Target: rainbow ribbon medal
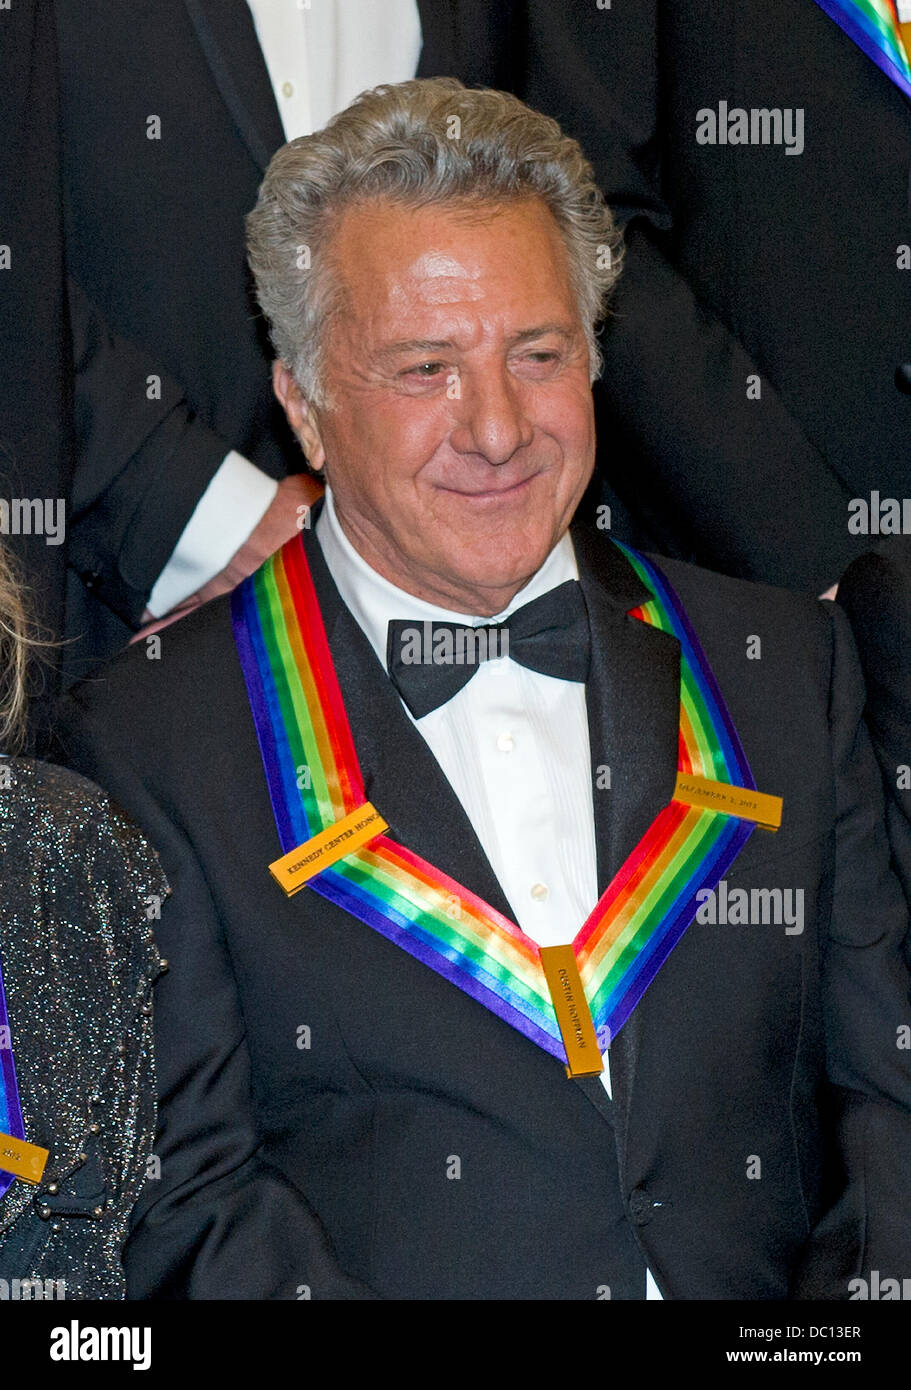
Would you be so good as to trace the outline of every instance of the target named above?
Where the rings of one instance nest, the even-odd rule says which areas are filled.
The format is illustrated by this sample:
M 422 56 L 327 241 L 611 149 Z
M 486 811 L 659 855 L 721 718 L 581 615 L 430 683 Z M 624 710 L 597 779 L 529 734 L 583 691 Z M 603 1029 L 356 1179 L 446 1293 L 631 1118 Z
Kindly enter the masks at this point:
M 675 635 L 682 647 L 678 777 L 675 792 L 613 879 L 570 946 L 541 948 L 508 918 L 386 834 L 386 824 L 367 798 L 301 535 L 297 535 L 231 594 L 235 639 L 253 713 L 283 856 L 269 867 L 289 895 L 305 885 L 347 911 L 420 960 L 564 1064 L 572 1077 L 603 1071 L 602 1056 L 697 913 L 703 889 L 714 890 L 758 824 L 774 829 L 780 821 L 780 799 L 758 793 L 742 748 L 707 661 L 677 597 L 661 573 L 641 555 L 621 547 L 653 597 L 632 616 Z
M 893 0 L 816 0 L 820 7 L 847 35 L 899 88 L 905 95 L 911 97 L 911 65 L 904 44 Z
M 3 1149 L 9 1139 L 24 1139 L 24 1131 L 11 1043 L 11 1036 L 2 977 L 0 970 L 0 1199 L 14 1180 L 14 1175 L 3 1168 Z
M 34 1184 L 41 1180 L 49 1151 L 26 1141 L 12 1048 L 11 1035 L 1 968 L 0 969 L 0 1200 L 17 1177 Z

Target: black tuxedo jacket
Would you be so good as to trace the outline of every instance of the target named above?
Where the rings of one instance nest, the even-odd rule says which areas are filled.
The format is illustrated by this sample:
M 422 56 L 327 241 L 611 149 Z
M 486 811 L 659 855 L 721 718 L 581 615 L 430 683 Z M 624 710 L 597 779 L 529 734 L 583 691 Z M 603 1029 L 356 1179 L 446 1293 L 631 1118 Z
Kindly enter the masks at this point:
M 10 263 L 0 277 L 0 499 L 56 499 L 69 496 L 73 469 L 71 405 L 72 368 L 65 287 L 63 223 L 57 131 L 57 72 L 53 14 L 49 0 L 25 0 L 4 12 L 0 61 L 0 212 L 0 242 L 9 249 Z M 43 528 L 26 534 L 0 535 L 0 543 L 16 551 L 25 573 L 38 620 L 54 634 L 62 629 L 66 544 L 47 544 Z M 49 709 L 36 701 L 31 709 L 34 725 L 42 725 Z
M 132 1296 L 296 1298 L 305 1284 L 314 1297 L 597 1298 L 617 1242 L 634 1238 L 666 1297 L 780 1298 L 796 1288 L 846 1297 L 846 1281 L 871 1262 L 883 1272 L 907 1256 L 907 1169 L 911 1161 L 911 1068 L 895 1029 L 909 1015 L 908 979 L 901 955 L 907 910 L 889 867 L 878 772 L 860 717 L 863 689 L 846 619 L 835 606 L 662 561 L 704 643 L 761 789 L 784 796 L 784 825 L 775 837 L 756 831 L 727 880 L 733 886 L 803 889 L 805 930 L 788 935 L 784 926 L 692 925 L 611 1047 L 612 1104 L 597 1080 L 569 1081 L 562 1065 L 452 985 L 346 913 L 306 890 L 287 900 L 266 869 L 280 851 L 225 599 L 162 632 L 161 645 L 124 652 L 99 680 L 76 687 L 60 712 L 60 755 L 93 776 L 134 815 L 160 853 L 174 893 L 160 921 L 160 948 L 172 967 L 156 992 L 161 1178 L 146 1185 L 124 1256 Z M 673 792 L 677 757 L 679 648 L 675 639 L 627 615 L 646 596 L 626 559 L 601 533 L 577 524 L 574 535 L 593 634 L 593 668 L 586 688 L 593 767 L 611 767 L 611 790 L 594 790 L 599 876 L 603 888 Z M 314 536 L 306 543 L 369 797 L 389 823 L 390 834 L 507 914 L 511 910 L 462 808 L 330 579 Z M 840 1175 L 833 1102 L 850 1182 Z M 748 638 L 761 638 L 761 660 L 747 660 Z
M 898 269 L 900 248 L 911 244 L 911 102 L 812 0 L 642 0 L 606 9 L 567 0 L 525 0 L 519 96 L 557 118 L 593 160 L 600 185 L 627 228 L 627 256 L 604 341 L 599 463 L 603 474 L 653 548 L 726 572 L 818 593 L 833 585 L 864 542 L 847 534 L 847 501 L 876 489 L 895 498 L 906 493 L 911 440 L 911 396 L 897 388 L 896 369 L 905 365 L 905 390 L 911 385 L 911 271 Z M 696 141 L 697 113 L 724 100 L 729 107 L 802 109 L 805 129 L 803 154 L 786 156 L 783 146 L 701 145 Z M 747 398 L 748 377 L 760 378 L 761 400 Z
M 838 601 L 848 614 L 860 655 L 867 691 L 865 718 L 882 773 L 894 866 L 911 905 L 911 790 L 908 769 L 911 764 L 911 536 L 883 538 L 872 551 L 853 562 L 838 587 Z
M 65 656 L 68 675 L 85 672 L 124 643 L 141 616 L 149 593 L 201 496 L 228 450 L 237 449 L 274 477 L 301 470 L 305 461 L 271 389 L 271 351 L 246 264 L 244 218 L 253 206 L 268 162 L 285 137 L 247 0 L 133 0 L 125 7 L 103 0 L 56 0 L 62 91 L 61 133 L 77 378 L 78 467 L 74 486 L 67 633 L 85 639 Z M 497 84 L 496 62 L 508 62 L 510 47 L 490 0 L 419 0 L 423 45 L 418 75 L 448 74 Z M 149 118 L 160 117 L 160 139 L 148 139 Z M 150 400 L 149 376 L 160 381 Z

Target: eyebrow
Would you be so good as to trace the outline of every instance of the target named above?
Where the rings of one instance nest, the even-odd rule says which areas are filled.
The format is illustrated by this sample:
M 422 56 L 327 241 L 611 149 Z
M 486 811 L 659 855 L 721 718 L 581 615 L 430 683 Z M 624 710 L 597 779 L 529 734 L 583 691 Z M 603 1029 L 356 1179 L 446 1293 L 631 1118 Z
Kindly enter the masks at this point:
M 377 352 L 377 357 L 384 359 L 411 353 L 431 353 L 451 349 L 455 346 L 454 340 L 450 339 L 433 340 L 419 339 L 400 340 L 386 345 Z M 568 341 L 573 336 L 570 328 L 564 323 L 553 322 L 535 326 L 519 331 L 508 340 L 510 345 L 515 345 L 533 340 L 553 333 Z

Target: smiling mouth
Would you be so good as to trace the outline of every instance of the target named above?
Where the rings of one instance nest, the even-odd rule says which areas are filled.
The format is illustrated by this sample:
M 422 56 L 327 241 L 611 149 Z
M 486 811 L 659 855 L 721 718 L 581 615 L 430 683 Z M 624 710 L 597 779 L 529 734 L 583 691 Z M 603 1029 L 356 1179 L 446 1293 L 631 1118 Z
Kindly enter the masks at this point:
M 538 474 L 534 474 L 513 484 L 504 487 L 481 489 L 463 489 L 444 487 L 443 490 L 463 498 L 476 501 L 483 500 L 494 500 L 511 496 L 518 493 L 530 483 Z

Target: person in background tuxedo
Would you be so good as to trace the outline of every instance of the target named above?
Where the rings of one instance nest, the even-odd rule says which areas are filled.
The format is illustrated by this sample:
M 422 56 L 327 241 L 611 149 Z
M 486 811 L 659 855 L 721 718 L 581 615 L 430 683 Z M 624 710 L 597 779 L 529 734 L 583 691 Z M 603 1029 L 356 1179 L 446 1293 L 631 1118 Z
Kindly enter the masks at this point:
M 886 798 L 887 820 L 893 851 L 893 863 L 911 904 L 911 857 L 908 832 L 911 825 L 911 629 L 911 538 L 895 536 L 881 539 L 874 550 L 853 562 L 838 586 L 838 601 L 849 616 L 863 667 L 867 691 L 866 720 L 881 769 Z
M 437 78 L 364 93 L 326 129 L 275 154 L 249 222 L 250 259 L 276 348 L 275 391 L 311 464 L 328 482 L 319 517 L 249 581 L 162 632 L 155 660 L 135 647 L 71 693 L 60 712 L 60 751 L 128 806 L 160 851 L 174 896 L 158 937 L 173 966 L 157 994 L 161 1173 L 139 1197 L 124 1258 L 132 1298 L 847 1298 L 850 1280 L 907 1268 L 909 1175 L 911 1068 L 895 1037 L 911 1003 L 902 949 L 908 913 L 888 863 L 878 771 L 861 719 L 863 688 L 846 618 L 834 604 L 658 561 L 705 652 L 759 788 L 785 801 L 780 831 L 754 833 L 726 873 L 724 893 L 793 892 L 800 919 L 694 920 L 665 961 L 649 952 L 651 982 L 608 1046 L 596 1039 L 589 1075 L 574 1075 L 512 1011 L 524 987 L 508 963 L 494 974 L 484 950 L 503 939 L 529 956 L 571 940 L 675 796 L 681 723 L 681 641 L 641 616 L 655 591 L 647 567 L 575 513 L 594 468 L 595 325 L 618 273 L 616 228 L 578 145 L 514 97 Z M 355 818 L 373 805 L 405 865 L 419 865 L 415 901 L 447 924 L 416 932 L 406 910 L 361 906 L 375 878 L 369 854 L 345 890 L 323 877 L 285 897 L 267 867 L 307 836 L 277 830 L 311 796 L 329 800 L 351 785 Z M 455 665 L 408 658 L 405 637 L 429 628 L 432 638 L 505 633 L 509 651 Z M 306 677 L 290 670 L 310 647 L 316 654 Z M 346 710 L 352 741 L 333 722 Z
M 835 21 L 855 6 L 806 0 L 646 0 L 604 7 L 565 0 L 526 0 L 515 91 L 529 104 L 555 117 L 583 146 L 626 233 L 626 266 L 603 341 L 604 369 L 599 388 L 599 468 L 624 506 L 640 542 L 721 571 L 820 594 L 830 588 L 865 543 L 848 532 L 848 503 L 873 491 L 898 499 L 906 489 L 911 429 L 911 77 L 890 4 L 878 4 L 884 37 L 871 43 L 860 28 Z M 756 113 L 757 144 L 732 133 L 734 109 Z
M 256 566 L 293 532 L 318 492 L 270 391 L 267 332 L 256 311 L 244 257 L 243 222 L 272 153 L 285 140 L 317 129 L 364 87 L 421 74 L 454 73 L 470 81 L 496 79 L 487 56 L 509 52 L 499 33 L 508 20 L 485 0 L 321 0 L 305 7 L 292 0 L 169 0 L 117 10 L 105 0 L 58 0 L 56 7 L 62 78 L 62 138 L 68 259 L 77 369 L 78 464 L 73 491 L 67 633 L 82 640 L 63 654 L 68 681 L 117 649 L 143 620 L 223 591 Z
M 48 0 L 25 0 L 0 14 L 0 168 L 0 257 L 7 261 L 0 275 L 0 501 L 10 512 L 0 514 L 0 540 L 18 560 L 31 590 L 32 619 L 47 633 L 62 632 L 66 558 L 64 501 L 71 493 L 73 468 L 72 365 L 64 274 L 63 215 L 59 184 L 58 97 L 53 15 Z M 43 690 L 32 690 L 31 712 L 36 736 L 44 729 L 55 694 L 55 678 L 48 671 Z

